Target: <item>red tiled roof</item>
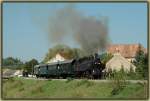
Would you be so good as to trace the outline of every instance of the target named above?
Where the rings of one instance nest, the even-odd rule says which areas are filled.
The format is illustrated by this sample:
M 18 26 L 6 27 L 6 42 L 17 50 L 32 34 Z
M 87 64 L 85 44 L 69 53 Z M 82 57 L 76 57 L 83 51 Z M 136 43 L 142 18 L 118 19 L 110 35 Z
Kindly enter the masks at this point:
M 107 50 L 107 52 L 113 54 L 119 52 L 123 57 L 128 58 L 134 58 L 138 50 L 139 52 L 140 49 L 144 51 L 144 53 L 147 53 L 147 50 L 139 44 L 111 44 L 113 45 L 108 45 Z

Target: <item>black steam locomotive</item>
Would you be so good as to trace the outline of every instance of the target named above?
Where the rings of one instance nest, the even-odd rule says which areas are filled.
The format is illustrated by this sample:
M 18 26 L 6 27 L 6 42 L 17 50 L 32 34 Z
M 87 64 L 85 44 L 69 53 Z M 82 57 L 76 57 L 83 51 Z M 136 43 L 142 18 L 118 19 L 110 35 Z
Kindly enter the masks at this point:
M 98 79 L 102 78 L 103 73 L 102 72 L 102 71 L 105 67 L 106 66 L 102 63 L 101 63 L 100 59 L 96 53 L 94 56 L 91 56 L 78 59 L 68 60 L 70 61 L 57 62 L 49 64 L 45 64 L 37 65 L 34 67 L 34 76 L 35 74 L 38 79 L 38 77 L 53 78 L 62 78 L 64 79 L 68 77 L 77 78 L 85 78 L 94 79 Z

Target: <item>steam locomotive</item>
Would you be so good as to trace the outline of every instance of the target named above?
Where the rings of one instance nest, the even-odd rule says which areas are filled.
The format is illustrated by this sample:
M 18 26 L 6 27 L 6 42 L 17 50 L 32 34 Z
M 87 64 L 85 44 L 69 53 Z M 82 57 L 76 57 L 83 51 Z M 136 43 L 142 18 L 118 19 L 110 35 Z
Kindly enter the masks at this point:
M 96 53 L 94 56 L 84 57 L 84 58 L 68 60 L 69 61 L 58 62 L 47 64 L 42 64 L 34 66 L 34 76 L 35 74 L 38 79 L 38 77 L 53 78 L 62 78 L 64 79 L 68 77 L 75 78 L 80 78 L 97 79 L 101 79 L 103 74 L 102 72 L 105 68 L 105 65 L 102 63 L 101 63 L 100 59 Z

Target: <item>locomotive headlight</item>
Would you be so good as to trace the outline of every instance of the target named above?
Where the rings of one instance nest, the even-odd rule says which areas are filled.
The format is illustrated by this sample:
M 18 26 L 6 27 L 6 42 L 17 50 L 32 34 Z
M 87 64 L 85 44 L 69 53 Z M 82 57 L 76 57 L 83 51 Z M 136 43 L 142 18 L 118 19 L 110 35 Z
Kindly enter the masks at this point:
M 96 63 L 94 64 L 102 64 L 100 63 L 94 62 Z

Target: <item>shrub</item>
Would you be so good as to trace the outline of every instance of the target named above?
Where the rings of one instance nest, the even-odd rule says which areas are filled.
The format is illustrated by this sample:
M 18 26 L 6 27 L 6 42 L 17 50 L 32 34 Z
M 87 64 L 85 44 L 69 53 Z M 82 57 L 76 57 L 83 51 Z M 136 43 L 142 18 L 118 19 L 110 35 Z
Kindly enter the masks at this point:
M 111 93 L 112 95 L 116 95 L 117 94 L 121 91 L 123 90 L 126 85 L 126 73 L 123 68 L 123 66 L 119 72 L 113 71 L 112 75 L 114 76 L 112 78 L 113 82 L 112 83 L 113 89 Z

